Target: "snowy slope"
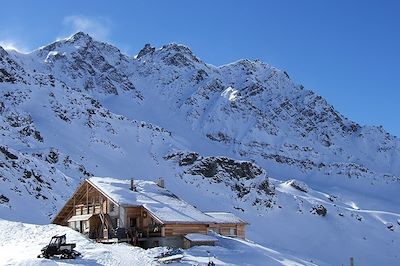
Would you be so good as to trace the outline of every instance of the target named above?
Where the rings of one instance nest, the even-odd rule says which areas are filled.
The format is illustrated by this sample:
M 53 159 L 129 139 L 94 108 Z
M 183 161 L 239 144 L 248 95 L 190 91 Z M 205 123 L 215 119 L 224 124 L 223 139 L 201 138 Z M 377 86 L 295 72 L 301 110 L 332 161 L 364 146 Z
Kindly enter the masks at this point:
M 96 243 L 85 238 L 79 233 L 64 227 L 53 225 L 49 225 L 43 226 L 30 224 L 11 222 L 0 220 L 0 236 L 1 242 L 0 247 L 2 251 L 0 255 L 0 264 L 3 265 L 156 265 L 154 258 L 155 254 L 155 250 L 147 250 L 122 244 L 110 245 L 104 245 Z M 62 235 L 66 233 L 67 242 L 77 244 L 76 250 L 83 254 L 82 256 L 74 260 L 61 260 L 59 259 L 51 261 L 36 256 L 40 254 L 42 248 L 47 245 L 53 235 Z
M 0 50 L 0 217 L 9 220 L 46 224 L 72 193 L 82 179 L 93 175 L 154 180 L 164 176 L 168 189 L 203 211 L 230 211 L 249 222 L 248 237 L 258 243 L 284 253 L 323 265 L 346 264 L 351 256 L 362 265 L 396 265 L 400 261 L 397 254 L 400 238 L 399 210 L 400 140 L 380 127 L 362 126 L 342 116 L 320 96 L 294 83 L 285 72 L 258 61 L 243 60 L 219 67 L 210 65 L 197 58 L 187 46 L 171 44 L 156 49 L 147 44 L 135 57 L 124 56 L 118 48 L 95 40 L 85 33 L 78 33 L 71 37 L 40 48 L 29 54 Z
M 68 228 L 55 225 L 37 225 L 0 220 L 0 247 L 2 251 L 0 254 L 0 265 L 105 265 L 109 266 L 118 265 L 139 265 L 146 266 L 159 264 L 157 256 L 166 251 L 166 248 L 156 248 L 145 250 L 125 244 L 117 244 L 107 245 L 96 243 L 87 239 L 80 234 Z M 265 248 L 256 244 L 240 240 L 231 239 L 226 237 L 216 236 L 218 240 L 217 246 L 213 247 L 197 247 L 184 251 L 181 263 L 185 265 L 206 265 L 210 259 L 217 265 L 228 265 L 255 264 L 264 263 L 272 265 L 280 265 L 313 266 L 315 264 L 287 254 L 283 254 L 271 249 Z M 77 244 L 75 250 L 79 251 L 82 255 L 74 260 L 62 260 L 57 258 L 50 261 L 42 258 L 36 258 L 42 248 L 47 245 L 52 236 L 57 234 L 59 235 L 66 234 L 67 242 Z

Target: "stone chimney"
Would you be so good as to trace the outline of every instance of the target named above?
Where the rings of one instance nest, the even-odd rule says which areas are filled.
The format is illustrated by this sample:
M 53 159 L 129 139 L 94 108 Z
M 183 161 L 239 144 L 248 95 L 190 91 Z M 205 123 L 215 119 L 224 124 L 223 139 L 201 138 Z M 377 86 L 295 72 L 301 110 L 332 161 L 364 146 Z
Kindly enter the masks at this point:
M 162 188 L 165 188 L 165 180 L 164 179 L 160 177 L 157 181 L 157 185 Z

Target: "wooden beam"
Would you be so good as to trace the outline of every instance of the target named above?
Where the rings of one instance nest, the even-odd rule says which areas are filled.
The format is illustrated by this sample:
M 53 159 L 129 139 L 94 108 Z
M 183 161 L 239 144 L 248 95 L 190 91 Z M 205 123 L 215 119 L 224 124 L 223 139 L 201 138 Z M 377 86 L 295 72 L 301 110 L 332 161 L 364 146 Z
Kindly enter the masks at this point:
M 79 199 L 78 200 L 74 199 L 76 203 L 77 202 L 79 203 L 85 196 L 84 188 L 81 190 L 84 192 L 80 193 L 76 193 L 79 195 L 81 195 Z M 68 215 L 65 215 L 68 217 L 71 213 L 72 212 L 76 211 L 75 210 L 76 205 L 73 209 L 68 212 Z M 95 189 L 91 187 L 90 186 L 89 191 Z
M 75 213 L 76 205 L 76 200 L 75 202 L 76 198 L 75 200 L 75 194 L 73 197 L 73 210 Z
M 105 201 L 106 202 L 106 206 L 105 209 L 107 210 L 105 210 L 107 214 L 109 213 L 108 208 L 108 199 L 107 197 Z
M 86 183 L 86 200 L 87 214 L 89 214 L 89 185 L 90 184 Z
M 96 195 L 95 194 L 92 198 L 92 212 L 94 215 L 95 211 L 95 199 Z

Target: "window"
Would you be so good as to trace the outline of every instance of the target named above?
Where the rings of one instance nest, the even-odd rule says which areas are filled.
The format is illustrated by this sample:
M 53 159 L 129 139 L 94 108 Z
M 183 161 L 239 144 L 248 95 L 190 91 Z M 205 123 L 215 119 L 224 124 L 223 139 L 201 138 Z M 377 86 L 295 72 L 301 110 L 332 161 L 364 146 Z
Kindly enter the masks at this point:
M 113 212 L 115 208 L 115 206 L 111 201 L 110 203 L 110 212 Z
M 235 228 L 230 228 L 229 231 L 229 235 L 233 236 L 237 236 L 237 229 Z

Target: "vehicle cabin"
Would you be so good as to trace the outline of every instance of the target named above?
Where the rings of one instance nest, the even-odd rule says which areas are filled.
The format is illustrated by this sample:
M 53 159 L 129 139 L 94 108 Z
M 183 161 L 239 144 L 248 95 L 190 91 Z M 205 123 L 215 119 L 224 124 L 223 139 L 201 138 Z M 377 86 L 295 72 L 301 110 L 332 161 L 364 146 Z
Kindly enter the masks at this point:
M 111 242 L 126 242 L 146 248 L 160 246 L 183 247 L 186 234 L 196 234 L 207 235 L 209 229 L 217 231 L 224 235 L 230 235 L 244 238 L 244 224 L 236 224 L 229 223 L 218 225 L 222 220 L 202 212 L 179 198 L 165 188 L 163 180 L 158 182 L 135 180 L 127 180 L 99 177 L 91 177 L 82 183 L 53 220 L 54 224 L 68 226 L 92 238 L 104 243 Z M 225 231 L 226 225 L 237 230 Z

